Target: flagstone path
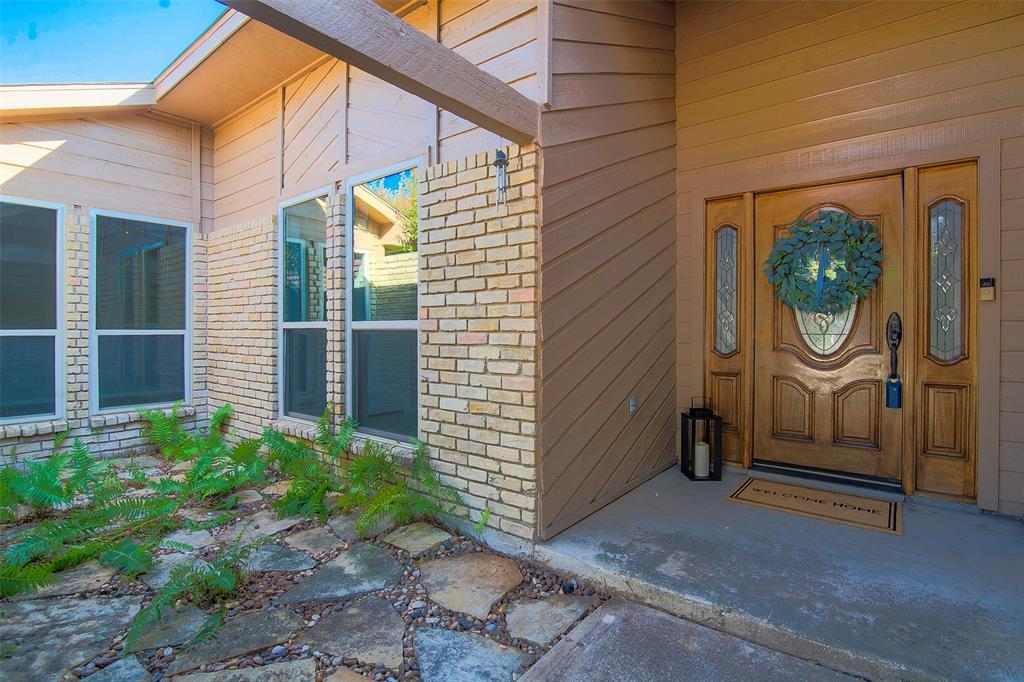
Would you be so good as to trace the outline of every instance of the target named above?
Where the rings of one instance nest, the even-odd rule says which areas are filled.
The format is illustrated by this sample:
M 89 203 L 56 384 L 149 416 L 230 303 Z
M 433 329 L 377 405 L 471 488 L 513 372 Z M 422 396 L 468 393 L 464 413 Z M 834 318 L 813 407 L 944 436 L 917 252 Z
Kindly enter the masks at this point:
M 226 526 L 204 530 L 178 530 L 171 538 L 195 549 L 161 549 L 155 567 L 133 581 L 91 563 L 64 572 L 55 586 L 24 599 L 0 602 L 0 651 L 10 650 L 0 660 L 0 680 L 15 682 L 43 680 L 117 682 L 353 682 L 367 679 L 410 682 L 510 682 L 532 669 L 555 650 L 576 670 L 588 663 L 564 645 L 588 622 L 587 637 L 597 638 L 608 628 L 594 622 L 609 595 L 526 562 L 497 555 L 467 538 L 421 522 L 393 530 L 382 523 L 376 536 L 357 541 L 354 515 L 335 515 L 325 523 L 303 518 L 278 518 L 269 504 L 287 490 L 282 484 L 263 487 L 261 500 L 233 510 Z M 244 582 L 225 608 L 224 624 L 214 637 L 192 647 L 190 641 L 219 606 L 183 604 L 165 612 L 127 652 L 123 643 L 129 623 L 180 563 L 211 561 L 219 548 L 242 542 L 263 542 L 250 557 Z M 223 512 L 193 507 L 187 516 L 200 523 Z M 710 638 L 706 641 L 742 652 L 742 642 Z M 620 670 L 600 672 L 614 679 L 636 679 Z M 817 667 L 801 662 L 790 670 L 813 673 Z M 749 660 L 777 662 L 782 659 L 754 656 Z M 651 679 L 666 679 L 654 666 Z M 3 527 L 5 538 L 18 531 Z M 707 629 L 687 623 L 699 634 Z

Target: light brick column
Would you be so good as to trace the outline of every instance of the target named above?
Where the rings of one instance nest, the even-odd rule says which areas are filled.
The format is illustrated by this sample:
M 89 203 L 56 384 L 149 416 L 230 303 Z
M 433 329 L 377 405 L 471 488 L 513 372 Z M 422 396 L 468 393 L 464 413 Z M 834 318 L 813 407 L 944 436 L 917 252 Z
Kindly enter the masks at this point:
M 460 491 L 476 520 L 484 508 L 492 510 L 488 525 L 527 540 L 535 538 L 536 498 L 538 319 L 536 302 L 538 259 L 536 151 L 512 145 L 508 149 L 508 208 L 495 206 L 494 152 L 484 153 L 429 168 L 420 184 L 420 289 L 421 433 L 445 482 Z
M 241 438 L 259 437 L 263 431 L 278 415 L 277 348 L 278 333 L 277 300 L 278 240 L 275 215 L 269 215 L 236 226 L 215 231 L 208 238 L 208 344 L 209 405 L 214 409 L 229 402 L 236 409 L 231 424 L 231 432 Z
M 333 408 L 335 423 L 345 416 L 346 379 L 345 313 L 347 278 L 346 265 L 346 193 L 343 189 L 329 195 L 327 235 L 327 271 L 326 275 L 327 297 L 327 400 Z

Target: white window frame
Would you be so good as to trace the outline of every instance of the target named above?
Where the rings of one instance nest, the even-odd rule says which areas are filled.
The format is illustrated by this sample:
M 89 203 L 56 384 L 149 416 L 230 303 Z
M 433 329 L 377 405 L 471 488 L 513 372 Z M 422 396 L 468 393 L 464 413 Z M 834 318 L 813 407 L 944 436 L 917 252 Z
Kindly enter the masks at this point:
M 353 419 L 353 370 L 352 351 L 353 331 L 364 330 L 411 330 L 417 332 L 417 368 L 416 391 L 417 416 L 416 439 L 421 435 L 421 405 L 419 384 L 422 373 L 422 358 L 419 352 L 419 327 L 420 293 L 419 278 L 417 273 L 417 319 L 409 321 L 352 321 L 352 275 L 355 229 L 345 229 L 345 280 L 344 284 L 345 302 L 345 406 L 346 416 Z M 350 178 L 346 182 L 346 226 L 354 226 L 355 212 L 354 187 L 361 184 L 413 168 L 417 169 L 417 180 L 422 179 L 425 171 L 425 159 L 421 156 Z M 396 434 L 388 435 L 373 430 L 367 431 L 361 427 L 356 430 L 359 437 L 389 444 L 408 447 L 408 442 L 398 439 L 407 437 Z M 419 197 L 417 193 L 417 213 L 420 214 Z M 417 255 L 419 246 L 417 242 Z
M 193 235 L 194 227 L 192 223 L 156 217 L 93 208 L 90 212 L 89 272 L 89 392 L 90 414 L 96 415 L 132 412 L 139 408 L 154 409 L 171 407 L 179 401 L 133 405 L 123 405 L 100 409 L 99 404 L 98 340 L 100 336 L 183 335 L 184 391 L 183 403 L 187 406 L 192 406 L 193 372 L 193 272 Z M 133 329 L 129 330 L 97 329 L 96 282 L 98 217 L 104 217 L 137 221 L 186 229 L 185 288 L 185 329 Z
M 56 280 L 55 284 L 56 296 L 56 329 L 18 330 L 0 330 L 0 337 L 31 336 L 53 336 L 55 345 L 55 412 L 50 414 L 20 415 L 0 419 L 0 424 L 29 423 L 48 420 L 60 420 L 66 417 L 67 398 L 66 383 L 66 343 L 65 276 L 66 258 L 65 227 L 66 205 L 55 202 L 45 201 L 7 195 L 0 195 L 1 202 L 56 210 Z
M 278 355 L 278 417 L 312 423 L 319 419 L 319 415 L 288 414 L 286 410 L 285 329 L 319 329 L 328 330 L 330 319 L 318 321 L 285 322 L 285 244 L 290 239 L 286 236 L 285 221 L 285 210 L 290 207 L 323 196 L 329 205 L 332 187 L 329 185 L 278 203 L 278 336 L 277 341 Z M 302 304 L 303 312 L 302 317 L 306 317 L 307 301 L 303 300 Z M 302 282 L 306 283 L 306 270 L 308 266 L 304 265 Z M 325 271 L 325 288 L 329 279 Z M 325 375 L 325 386 L 329 380 Z M 329 225 L 330 217 L 329 213 L 327 219 Z M 303 286 L 304 293 L 307 288 Z

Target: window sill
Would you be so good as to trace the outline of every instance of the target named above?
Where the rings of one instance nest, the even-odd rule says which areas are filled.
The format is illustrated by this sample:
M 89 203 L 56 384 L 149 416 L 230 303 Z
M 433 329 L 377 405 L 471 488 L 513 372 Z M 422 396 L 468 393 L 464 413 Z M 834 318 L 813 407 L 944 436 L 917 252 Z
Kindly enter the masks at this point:
M 136 410 L 127 410 L 129 411 L 107 413 L 90 416 L 90 426 L 93 428 L 101 428 L 110 426 L 121 425 L 143 421 L 142 415 Z M 178 413 L 180 417 L 194 417 L 196 413 L 196 409 L 192 406 L 183 406 L 178 409 Z M 172 412 L 172 408 L 166 408 L 161 410 L 165 416 L 169 416 Z
M 366 434 L 356 433 L 350 445 L 349 450 L 354 455 L 361 455 L 365 444 L 369 441 L 373 441 L 384 445 L 390 447 L 398 459 L 401 466 L 407 467 L 412 464 L 416 451 L 415 447 L 410 444 Z
M 381 443 L 392 448 L 402 466 L 410 466 L 415 456 L 415 447 L 409 444 L 370 435 L 357 433 L 353 438 L 347 451 L 356 456 L 361 455 L 366 442 L 371 441 Z M 278 419 L 271 427 L 284 434 L 314 444 L 317 434 L 316 424 L 289 417 Z
M 25 422 L 4 424 L 0 425 L 0 438 L 5 439 L 42 435 L 55 434 L 68 430 L 68 420 L 60 419 L 45 420 L 29 421 Z
M 284 417 L 272 423 L 271 427 L 276 430 L 289 436 L 310 442 L 314 442 L 316 438 L 316 424 L 298 419 L 288 417 Z

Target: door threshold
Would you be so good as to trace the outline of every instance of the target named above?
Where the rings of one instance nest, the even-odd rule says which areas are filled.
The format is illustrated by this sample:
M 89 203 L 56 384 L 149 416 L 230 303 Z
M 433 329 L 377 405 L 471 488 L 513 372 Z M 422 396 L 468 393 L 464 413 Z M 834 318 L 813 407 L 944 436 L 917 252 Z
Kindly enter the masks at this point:
M 882 480 L 854 475 L 782 464 L 753 461 L 750 470 L 786 477 L 814 480 L 846 486 L 874 490 L 903 497 L 902 485 L 899 481 Z

